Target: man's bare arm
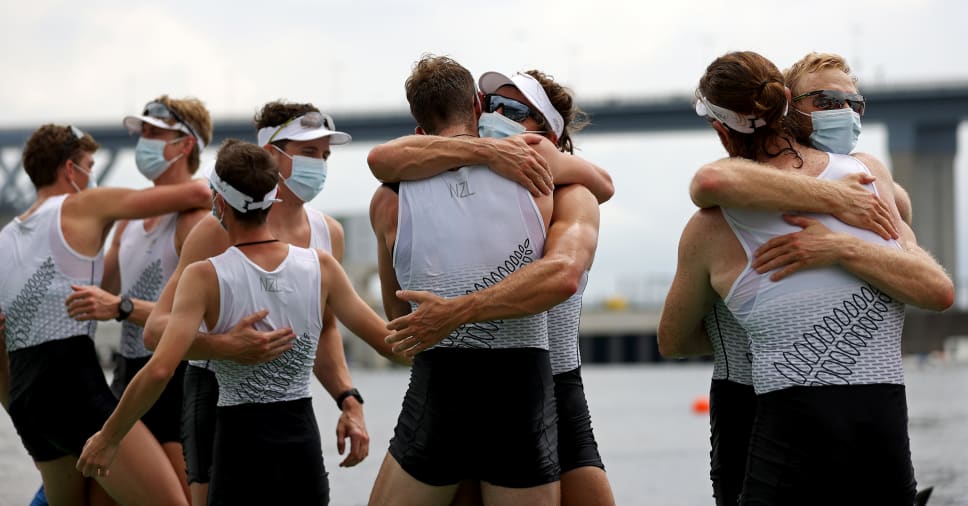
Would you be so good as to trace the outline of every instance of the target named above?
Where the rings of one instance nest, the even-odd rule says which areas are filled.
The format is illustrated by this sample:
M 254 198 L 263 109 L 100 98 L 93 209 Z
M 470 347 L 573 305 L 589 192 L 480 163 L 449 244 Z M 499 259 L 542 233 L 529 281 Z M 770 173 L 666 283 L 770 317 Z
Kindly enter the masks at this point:
M 327 306 L 323 319 L 323 331 L 320 336 L 313 368 L 314 374 L 319 382 L 334 400 L 343 392 L 353 387 L 353 383 L 346 360 L 342 339 L 336 328 L 335 317 Z M 362 461 L 368 454 L 370 436 L 366 429 L 363 407 L 355 398 L 349 397 L 341 404 L 341 412 L 337 425 L 337 448 L 340 455 L 344 454 L 346 438 L 350 440 L 350 451 L 340 464 L 341 467 L 351 467 Z
M 378 272 L 381 287 L 382 301 L 387 318 L 395 318 L 408 314 L 411 310 L 409 303 L 397 298 L 395 294 L 400 288 L 393 265 L 392 256 L 392 247 L 396 239 L 398 203 L 398 195 L 387 186 L 383 185 L 376 190 L 371 201 L 370 212 L 371 225 L 376 236 L 377 250 Z
M 699 210 L 691 219 L 682 233 L 679 244 L 677 271 L 663 307 L 657 332 L 659 351 L 666 358 L 712 354 L 712 349 L 703 324 L 703 319 L 711 310 L 718 296 L 711 287 L 709 270 L 704 258 L 709 247 L 707 233 L 712 221 L 711 213 L 719 212 L 711 210 Z
M 100 287 L 89 285 L 71 285 L 72 292 L 65 301 L 66 308 L 69 316 L 80 321 L 96 320 L 101 321 L 112 320 L 119 316 L 119 311 L 121 282 L 119 254 L 121 238 L 129 222 L 124 220 L 116 223 L 111 245 L 104 259 L 104 273 Z M 154 305 L 155 302 L 132 298 L 134 309 L 126 321 L 143 326 Z
M 846 233 L 834 233 L 818 221 L 802 216 L 785 216 L 790 224 L 803 227 L 802 231 L 773 238 L 755 252 L 753 266 L 758 272 L 763 273 L 778 269 L 771 277 L 775 282 L 800 270 L 837 264 L 899 301 L 926 309 L 943 311 L 954 303 L 954 289 L 951 280 L 933 257 L 912 241 L 904 241 L 904 249 L 900 250 L 871 243 Z M 902 237 L 914 236 L 907 224 L 902 224 Z
M 532 145 L 540 143 L 543 137 L 531 133 L 502 139 L 463 136 L 459 137 L 445 137 L 425 135 L 415 135 L 402 137 L 377 146 L 370 151 L 367 160 L 374 177 L 383 182 L 425 179 L 452 169 L 467 165 L 486 165 L 500 174 L 521 184 L 534 194 L 550 194 L 553 188 L 553 178 L 547 162 L 532 149 Z
M 870 243 L 849 234 L 836 234 L 815 220 L 800 216 L 785 217 L 792 224 L 803 227 L 802 231 L 774 238 L 763 245 L 754 255 L 754 265 L 760 273 L 779 268 L 771 277 L 776 280 L 802 269 L 837 264 L 899 301 L 927 309 L 940 311 L 949 308 L 954 303 L 954 288 L 952 282 L 940 264 L 918 245 L 912 229 L 903 221 L 900 226 L 899 250 Z M 869 168 L 876 178 L 877 189 L 885 198 L 896 221 L 901 221 L 895 203 L 896 199 L 893 193 L 896 187 L 886 167 L 879 160 L 869 155 L 854 155 Z
M 548 161 L 556 186 L 570 185 L 577 184 L 586 187 L 596 198 L 599 204 L 609 200 L 614 194 L 615 189 L 610 174 L 600 167 L 581 157 L 559 151 L 553 143 L 545 139 L 534 146 L 535 150 Z
M 523 134 L 500 139 L 469 137 L 459 137 L 455 138 L 418 135 L 400 138 L 374 148 L 367 157 L 371 170 L 378 179 L 385 182 L 424 179 L 454 168 L 466 165 L 485 165 L 505 177 L 517 182 L 526 188 L 534 195 L 549 194 L 555 185 L 580 184 L 589 188 L 600 203 L 609 200 L 614 193 L 614 187 L 610 175 L 603 169 L 582 158 L 561 152 L 546 138 L 533 134 Z
M 855 174 L 842 181 L 829 181 L 800 175 L 794 172 L 781 170 L 741 158 L 728 158 L 703 166 L 694 176 L 690 185 L 690 194 L 694 203 L 701 208 L 721 206 L 759 210 L 828 213 L 848 224 L 870 230 L 887 239 L 898 237 L 897 226 L 887 203 L 862 186 L 877 179 L 862 173 Z
M 407 355 L 413 355 L 435 344 L 455 330 L 460 324 L 500 319 L 517 318 L 545 311 L 564 301 L 576 292 L 582 275 L 591 265 L 597 245 L 599 220 L 598 202 L 588 189 L 576 184 L 556 190 L 554 210 L 545 245 L 545 256 L 516 271 L 499 283 L 480 291 L 450 299 L 444 299 L 428 292 L 401 291 L 398 296 L 406 300 L 417 302 L 419 307 L 412 313 L 392 321 L 387 327 L 394 332 L 386 340 L 395 344 L 394 351 L 406 351 Z

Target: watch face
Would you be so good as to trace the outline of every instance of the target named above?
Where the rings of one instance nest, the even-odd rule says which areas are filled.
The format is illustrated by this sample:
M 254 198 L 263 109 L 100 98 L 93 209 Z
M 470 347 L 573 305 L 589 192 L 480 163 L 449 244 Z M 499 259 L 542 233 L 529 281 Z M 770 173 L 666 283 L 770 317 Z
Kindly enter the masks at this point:
M 129 298 L 125 298 L 120 301 L 119 307 L 119 311 L 123 313 L 129 313 L 133 311 L 133 303 Z

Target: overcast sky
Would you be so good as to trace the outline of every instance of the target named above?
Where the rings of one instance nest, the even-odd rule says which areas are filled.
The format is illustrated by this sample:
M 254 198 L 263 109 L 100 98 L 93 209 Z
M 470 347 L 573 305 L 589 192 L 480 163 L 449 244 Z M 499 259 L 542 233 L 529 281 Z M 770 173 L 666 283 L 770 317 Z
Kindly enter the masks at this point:
M 95 1 L 3 0 L 0 34 L 3 50 L 0 56 L 0 126 L 29 125 L 46 121 L 115 121 L 160 93 L 197 96 L 206 102 L 215 117 L 249 117 L 257 105 L 276 98 L 310 101 L 329 111 L 403 108 L 403 84 L 412 63 L 424 52 L 452 55 L 475 73 L 540 68 L 573 87 L 581 100 L 691 92 L 706 65 L 716 56 L 729 50 L 757 50 L 784 68 L 810 50 L 839 52 L 849 59 L 864 84 L 968 79 L 968 66 L 965 62 L 967 5 L 957 0 L 876 0 L 787 2 L 696 0 L 656 1 L 588 0 L 463 2 L 362 0 L 338 2 L 312 0 L 236 1 L 230 2 L 106 0 Z
M 717 56 L 730 50 L 756 50 L 783 68 L 810 51 L 836 52 L 846 56 L 863 86 L 968 81 L 966 21 L 968 3 L 952 0 L 879 0 L 788 2 L 692 0 L 660 1 L 583 0 L 462 2 L 361 0 L 341 2 L 306 0 L 211 2 L 187 1 L 151 2 L 113 0 L 81 2 L 2 0 L 0 20 L 0 127 L 35 127 L 41 123 L 116 124 L 158 95 L 195 96 L 207 103 L 217 126 L 220 118 L 250 118 L 259 105 L 278 98 L 312 102 L 339 119 L 342 112 L 405 109 L 403 84 L 413 62 L 426 52 L 451 55 L 477 75 L 487 70 L 514 71 L 538 67 L 574 90 L 580 103 L 611 98 L 625 99 L 691 93 L 706 66 Z M 671 278 L 679 232 L 693 209 L 685 191 L 689 176 L 700 164 L 725 154 L 711 131 L 671 135 L 579 136 L 583 154 L 611 171 L 616 182 L 617 196 L 604 206 L 600 249 L 588 290 L 598 297 L 619 293 L 634 296 L 653 280 Z M 334 213 L 364 213 L 374 184 L 364 168 L 368 145 L 357 143 L 334 150 L 327 188 L 312 205 Z M 868 124 L 858 148 L 887 159 L 884 129 Z M 145 186 L 127 156 L 122 156 L 109 184 Z M 962 146 L 957 165 L 965 175 L 966 151 Z M 968 130 L 962 125 L 959 145 L 968 146 Z M 961 265 L 965 266 L 965 233 L 961 233 Z M 959 194 L 968 191 L 964 176 L 959 178 Z

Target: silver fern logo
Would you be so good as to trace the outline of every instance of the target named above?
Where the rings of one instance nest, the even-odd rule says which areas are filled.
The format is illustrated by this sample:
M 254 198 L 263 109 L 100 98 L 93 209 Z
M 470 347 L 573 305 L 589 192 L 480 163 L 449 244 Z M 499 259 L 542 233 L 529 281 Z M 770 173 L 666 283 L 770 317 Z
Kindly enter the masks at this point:
M 164 285 L 165 280 L 161 263 L 161 259 L 156 259 L 143 270 L 137 281 L 126 294 L 131 297 L 142 300 L 153 301 L 157 300 Z M 126 357 L 135 358 L 149 355 L 150 351 L 145 347 L 142 337 L 144 328 L 125 320 L 122 324 L 121 345 L 121 354 Z
M 26 347 L 30 344 L 29 340 L 31 335 L 34 321 L 56 273 L 56 268 L 52 258 L 48 257 L 40 267 L 27 281 L 24 287 L 10 306 L 6 308 L 7 322 L 7 333 L 8 349 L 12 350 Z

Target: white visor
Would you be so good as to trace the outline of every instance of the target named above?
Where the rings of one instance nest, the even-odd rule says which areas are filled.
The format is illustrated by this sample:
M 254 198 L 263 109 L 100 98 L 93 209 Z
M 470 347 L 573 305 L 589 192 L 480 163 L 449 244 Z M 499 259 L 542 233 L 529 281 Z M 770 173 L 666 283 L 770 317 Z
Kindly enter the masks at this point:
M 145 115 L 126 116 L 123 120 L 123 124 L 131 134 L 135 134 L 140 135 L 142 131 L 142 124 L 147 123 L 156 127 L 169 130 L 179 131 L 196 138 L 196 143 L 200 152 L 205 148 L 205 142 L 194 134 L 189 127 L 182 123 L 177 121 L 172 125 L 161 119 Z
M 766 125 L 766 121 L 753 115 L 743 115 L 711 103 L 706 98 L 700 94 L 695 106 L 697 115 L 714 119 L 719 121 L 735 131 L 746 134 L 750 134 L 754 132 L 756 128 L 761 127 Z
M 300 141 L 313 140 L 329 136 L 331 145 L 348 144 L 352 139 L 349 134 L 335 130 L 335 125 L 331 116 L 317 112 L 310 112 L 289 120 L 281 125 L 266 127 L 259 130 L 257 134 L 259 146 L 282 140 L 291 140 Z
M 564 120 L 560 113 L 554 107 L 540 82 L 529 74 L 517 73 L 510 78 L 500 73 L 491 71 L 481 75 L 478 82 L 479 89 L 485 94 L 495 93 L 501 86 L 510 85 L 516 87 L 525 97 L 541 114 L 545 119 L 557 138 L 560 138 L 564 130 Z
M 249 210 L 257 210 L 266 209 L 276 202 L 281 202 L 281 200 L 275 198 L 277 194 L 278 185 L 276 185 L 258 201 L 236 189 L 218 176 L 215 170 L 211 170 L 208 176 L 212 188 L 233 208 L 240 212 L 245 213 Z

